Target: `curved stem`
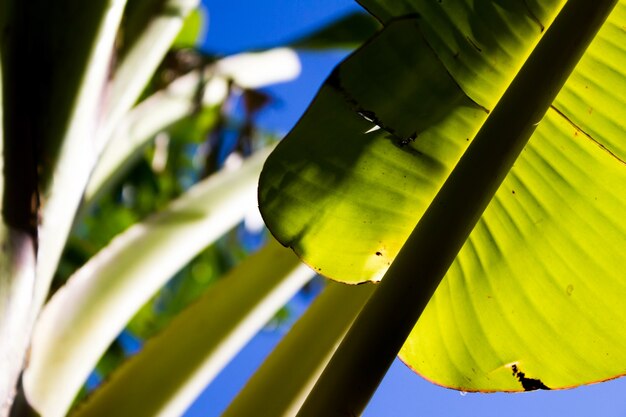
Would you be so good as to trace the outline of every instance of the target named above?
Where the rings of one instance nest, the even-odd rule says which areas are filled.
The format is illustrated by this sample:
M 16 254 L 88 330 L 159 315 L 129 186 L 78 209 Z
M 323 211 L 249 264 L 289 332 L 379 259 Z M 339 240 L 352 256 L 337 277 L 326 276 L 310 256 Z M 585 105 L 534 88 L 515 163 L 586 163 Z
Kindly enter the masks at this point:
M 193 9 L 199 5 L 199 0 L 143 0 L 134 7 L 146 11 L 155 8 L 159 11 L 150 17 L 148 22 L 136 22 L 145 19 L 145 15 L 139 16 L 135 12 L 130 18 L 128 24 L 134 27 L 128 30 L 132 35 L 138 34 L 129 41 L 130 45 L 120 61 L 110 85 L 109 105 L 107 110 L 106 119 L 97 139 L 96 145 L 99 151 L 104 147 L 119 122 L 132 106 L 140 95 L 183 25 L 185 19 Z
M 326 288 L 278 345 L 242 389 L 221 417 L 253 416 L 261 409 L 267 416 L 293 416 L 299 409 L 356 317 L 378 284 L 369 283 L 354 287 L 330 281 Z M 285 382 L 280 389 L 276 389 L 276 381 Z
M 121 233 L 70 277 L 63 289 L 56 292 L 41 312 L 34 330 L 29 363 L 23 375 L 23 383 L 28 400 L 37 411 L 46 416 L 63 416 L 78 391 L 102 354 L 140 307 L 145 304 L 169 278 L 204 248 L 240 222 L 248 208 L 255 203 L 258 176 L 270 148 L 258 151 L 237 170 L 220 172 L 196 185 L 161 211 Z
M 295 255 L 272 239 L 263 249 L 246 259 L 173 320 L 164 330 L 148 341 L 142 350 L 111 375 L 108 381 L 75 410 L 74 417 L 141 416 L 174 416 L 181 415 L 206 386 L 240 350 L 304 284 L 316 274 L 299 260 Z

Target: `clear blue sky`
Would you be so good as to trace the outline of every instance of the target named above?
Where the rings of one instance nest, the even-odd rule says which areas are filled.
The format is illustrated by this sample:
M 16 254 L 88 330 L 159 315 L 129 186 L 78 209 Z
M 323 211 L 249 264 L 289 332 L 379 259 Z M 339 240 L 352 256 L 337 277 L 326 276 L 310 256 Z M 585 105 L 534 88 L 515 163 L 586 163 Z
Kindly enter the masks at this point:
M 626 378 L 567 391 L 543 391 L 520 394 L 466 394 L 435 386 L 414 374 L 400 362 L 396 361 L 365 412 L 365 417 L 468 416 L 475 417 L 504 416 L 512 417 L 545 416 L 598 416 L 609 417 L 626 416 Z M 344 14 L 361 8 L 351 0 L 204 0 L 210 14 L 210 21 L 206 46 L 209 50 L 224 54 L 276 45 L 293 39 Z M 341 60 L 346 53 L 337 52 L 324 54 L 308 53 L 301 55 L 303 71 L 299 79 L 292 83 L 274 86 L 268 90 L 279 99 L 280 105 L 276 105 L 259 121 L 265 128 L 286 132 L 293 125 L 333 66 Z M 220 414 L 259 364 L 278 342 L 282 333 L 278 331 L 264 331 L 255 338 L 209 387 L 188 411 L 186 417 L 212 417 Z M 258 417 L 264 417 L 261 409 Z

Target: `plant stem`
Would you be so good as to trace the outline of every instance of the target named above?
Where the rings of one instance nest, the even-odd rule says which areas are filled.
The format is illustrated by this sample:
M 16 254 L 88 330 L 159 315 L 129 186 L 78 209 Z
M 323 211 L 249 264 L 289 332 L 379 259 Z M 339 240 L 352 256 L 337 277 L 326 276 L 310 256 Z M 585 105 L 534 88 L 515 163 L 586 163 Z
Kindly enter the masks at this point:
M 356 286 L 351 286 L 339 283 L 329 282 L 327 287 L 298 321 L 246 384 L 222 415 L 224 417 L 252 416 L 258 414 L 259 409 L 269 416 L 293 416 L 299 409 L 356 317 L 377 286 L 372 283 Z M 281 383 L 281 389 L 276 389 L 276 383 Z
M 32 116 L 37 130 L 32 134 L 39 147 L 38 151 L 40 172 L 38 176 L 41 223 L 38 228 L 39 234 L 33 314 L 34 320 L 45 300 L 86 184 L 97 157 L 94 146 L 95 133 L 99 129 L 102 94 L 107 78 L 115 38 L 127 0 L 100 0 L 88 3 L 66 0 L 61 6 L 41 1 L 29 7 L 29 14 L 45 20 L 44 12 L 55 13 L 48 19 L 54 22 L 47 31 L 37 32 L 32 42 L 39 42 L 40 38 L 52 38 L 42 45 L 48 60 L 36 65 L 50 65 L 53 77 L 46 86 L 37 85 L 42 90 L 34 92 L 30 100 L 37 101 L 39 96 L 43 97 L 40 112 Z M 72 10 L 72 21 L 63 21 L 62 10 Z M 67 77 L 63 77 L 65 67 L 73 69 Z M 88 27 L 90 31 L 81 32 L 83 26 Z M 75 36 L 72 30 L 78 31 L 82 36 Z M 47 23 L 41 25 L 48 28 Z M 73 24 L 82 25 L 77 28 Z
M 63 289 L 56 292 L 41 312 L 34 330 L 29 363 L 23 375 L 23 383 L 29 403 L 41 414 L 47 416 L 60 416 L 65 414 L 73 399 L 102 354 L 140 307 L 146 303 L 167 280 L 198 253 L 238 223 L 256 200 L 256 186 L 261 168 L 270 149 L 266 147 L 247 159 L 239 169 L 232 171 L 222 171 L 197 184 L 163 210 L 121 233 L 70 277 Z
M 564 83 L 616 3 L 616 0 L 604 0 L 593 2 L 585 0 L 569 0 L 519 72 L 488 119 L 419 222 L 386 274 L 380 285 L 359 316 L 301 409 L 298 416 L 353 416 L 361 414 L 437 287 L 493 196 Z
M 172 82 L 166 89 L 158 91 L 135 106 L 116 124 L 96 165 L 85 191 L 80 217 L 100 196 L 104 194 L 126 173 L 155 135 L 174 123 L 193 114 L 197 110 L 196 95 L 202 83 L 206 80 L 202 102 L 205 107 L 216 106 L 223 102 L 229 93 L 229 79 L 242 88 L 257 88 L 277 82 L 283 82 L 294 78 L 299 72 L 300 64 L 294 52 L 284 47 L 266 51 L 229 56 L 205 68 L 196 70 L 182 76 Z M 250 74 L 249 68 L 258 69 Z M 266 71 L 257 71 L 264 67 Z
M 299 261 L 295 255 L 272 239 L 261 251 L 247 258 L 174 319 L 164 330 L 148 341 L 143 350 L 118 369 L 105 384 L 76 409 L 75 417 L 120 416 L 177 416 L 182 414 L 204 388 L 239 351 L 305 283 L 315 275 L 313 271 Z
M 142 152 L 156 134 L 175 122 L 192 114 L 195 108 L 193 97 L 197 90 L 202 78 L 200 71 L 194 71 L 173 82 L 170 88 L 157 92 L 126 113 L 125 117 L 117 125 L 97 163 L 85 190 L 81 211 L 87 209 L 102 195 L 109 191 L 112 186 L 127 173 L 133 163 L 141 156 Z M 224 95 L 217 101 L 221 102 L 225 97 L 227 92 L 224 86 Z M 226 85 L 226 80 L 216 80 L 222 82 Z M 206 103 L 213 106 L 217 103 Z
M 9 415 L 16 391 L 16 385 L 21 371 L 30 337 L 29 317 L 35 280 L 36 216 L 32 203 L 37 188 L 33 138 L 27 135 L 30 125 L 31 102 L 24 92 L 24 78 L 29 78 L 21 66 L 29 52 L 24 46 L 28 31 L 28 21 L 25 17 L 25 6 L 17 2 L 5 1 L 0 3 L 0 207 L 1 211 L 0 232 L 0 406 L 0 417 Z
M 185 19 L 194 8 L 198 7 L 199 0 L 143 0 L 134 5 L 147 12 L 156 11 L 153 15 L 149 15 L 149 21 L 143 25 L 135 21 L 146 19 L 145 15 L 137 16 L 138 12 L 130 15 L 128 24 L 134 27 L 129 31 L 132 38 L 128 40 L 129 46 L 120 60 L 110 85 L 109 107 L 107 111 L 106 118 L 96 142 L 98 150 L 103 148 L 120 121 L 136 101 L 165 55 L 176 36 L 182 27 Z

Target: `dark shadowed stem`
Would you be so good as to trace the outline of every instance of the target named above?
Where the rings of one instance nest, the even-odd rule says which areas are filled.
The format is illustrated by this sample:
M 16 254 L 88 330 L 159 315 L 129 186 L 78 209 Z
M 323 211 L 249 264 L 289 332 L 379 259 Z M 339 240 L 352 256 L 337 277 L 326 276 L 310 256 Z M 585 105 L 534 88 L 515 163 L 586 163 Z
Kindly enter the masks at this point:
M 516 159 L 566 80 L 614 6 L 617 0 L 569 0 L 513 81 L 436 197 L 412 233 L 385 276 L 382 282 L 359 316 L 301 409 L 298 416 L 357 416 L 364 409 L 438 285 Z

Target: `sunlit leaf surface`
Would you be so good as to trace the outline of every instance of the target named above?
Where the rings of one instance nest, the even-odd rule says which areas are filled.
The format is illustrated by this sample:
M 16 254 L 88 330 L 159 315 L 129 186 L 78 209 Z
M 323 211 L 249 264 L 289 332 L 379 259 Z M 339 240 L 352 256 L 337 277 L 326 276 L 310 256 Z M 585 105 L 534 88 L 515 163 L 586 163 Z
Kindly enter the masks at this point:
M 626 2 L 621 1 L 554 103 L 457 258 L 400 354 L 414 370 L 438 384 L 465 390 L 523 390 L 567 387 L 614 377 L 626 372 L 624 351 L 626 310 L 621 300 L 626 296 L 623 267 L 626 242 L 626 146 L 624 140 L 626 110 Z M 564 2 L 475 1 L 449 2 L 363 0 L 362 4 L 386 24 L 384 31 L 335 70 L 300 123 L 270 157 L 261 178 L 261 209 L 272 233 L 323 274 L 348 283 L 380 279 L 397 252 L 531 50 Z

